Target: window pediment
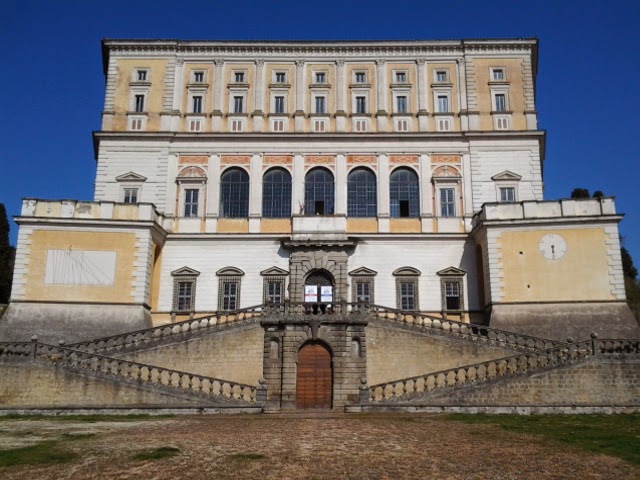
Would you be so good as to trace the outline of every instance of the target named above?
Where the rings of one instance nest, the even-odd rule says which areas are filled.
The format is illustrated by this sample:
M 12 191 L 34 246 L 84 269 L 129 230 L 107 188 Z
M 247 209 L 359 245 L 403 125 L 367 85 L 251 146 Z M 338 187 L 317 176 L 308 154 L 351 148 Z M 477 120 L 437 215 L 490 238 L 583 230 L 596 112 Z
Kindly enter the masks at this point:
M 397 269 L 393 273 L 394 276 L 420 276 L 421 272 L 415 268 L 406 266 L 407 267 L 402 267 Z
M 244 274 L 245 273 L 241 270 L 235 267 L 224 267 L 216 272 L 217 277 L 218 276 L 243 276 Z
M 186 266 L 185 266 L 171 272 L 172 277 L 173 276 L 197 276 L 201 273 L 200 272 L 196 270 Z
M 350 276 L 373 276 L 377 275 L 377 272 L 366 267 L 361 267 L 356 269 L 355 269 L 350 272 L 349 273 Z
M 455 168 L 448 165 L 444 165 L 439 167 L 435 169 L 432 176 L 434 181 L 441 179 L 457 179 L 461 178 L 460 172 Z
M 465 271 L 452 266 L 451 266 L 437 272 L 437 275 L 442 276 L 462 276 L 467 275 Z
M 262 276 L 285 276 L 289 275 L 289 272 L 285 270 L 275 266 L 266 269 L 260 272 L 261 277 Z
M 116 181 L 121 182 L 145 182 L 148 178 L 134 172 L 129 172 L 116 177 Z
M 496 181 L 502 181 L 500 180 L 509 181 L 517 181 L 521 180 L 521 176 L 510 171 L 506 170 L 490 178 L 493 180 Z

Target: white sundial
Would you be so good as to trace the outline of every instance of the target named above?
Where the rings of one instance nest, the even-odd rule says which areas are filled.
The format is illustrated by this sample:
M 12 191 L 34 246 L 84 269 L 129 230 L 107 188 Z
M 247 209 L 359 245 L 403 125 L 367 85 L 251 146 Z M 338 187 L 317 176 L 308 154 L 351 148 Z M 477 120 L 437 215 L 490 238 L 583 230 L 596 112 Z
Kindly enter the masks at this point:
M 544 257 L 550 260 L 557 260 L 561 258 L 565 255 L 567 248 L 566 242 L 563 237 L 557 234 L 546 234 L 541 239 L 538 246 L 541 253 Z

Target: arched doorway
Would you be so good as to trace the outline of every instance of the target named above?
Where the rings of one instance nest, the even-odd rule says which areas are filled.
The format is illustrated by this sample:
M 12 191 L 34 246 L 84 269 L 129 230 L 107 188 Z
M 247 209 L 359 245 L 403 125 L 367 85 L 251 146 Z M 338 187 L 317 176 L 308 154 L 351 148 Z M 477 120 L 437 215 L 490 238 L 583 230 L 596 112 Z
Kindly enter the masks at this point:
M 326 313 L 327 307 L 333 303 L 334 297 L 334 283 L 333 278 L 330 273 L 324 270 L 318 270 L 309 274 L 305 280 L 304 285 L 304 302 L 312 308 L 314 314 L 321 312 Z
M 304 344 L 298 352 L 296 379 L 296 405 L 298 409 L 327 409 L 331 408 L 332 400 L 332 370 L 331 353 L 324 343 L 317 341 L 311 341 Z

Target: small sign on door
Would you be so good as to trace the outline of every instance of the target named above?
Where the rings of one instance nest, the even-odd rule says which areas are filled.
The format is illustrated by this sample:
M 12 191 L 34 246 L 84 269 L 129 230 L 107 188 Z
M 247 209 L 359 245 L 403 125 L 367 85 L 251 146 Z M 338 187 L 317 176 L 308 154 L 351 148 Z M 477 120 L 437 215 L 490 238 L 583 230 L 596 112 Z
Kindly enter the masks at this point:
M 306 285 L 305 288 L 305 302 L 317 302 L 318 297 L 317 290 L 318 287 L 315 285 Z
M 332 286 L 321 286 L 321 302 L 324 303 L 332 303 L 333 299 Z

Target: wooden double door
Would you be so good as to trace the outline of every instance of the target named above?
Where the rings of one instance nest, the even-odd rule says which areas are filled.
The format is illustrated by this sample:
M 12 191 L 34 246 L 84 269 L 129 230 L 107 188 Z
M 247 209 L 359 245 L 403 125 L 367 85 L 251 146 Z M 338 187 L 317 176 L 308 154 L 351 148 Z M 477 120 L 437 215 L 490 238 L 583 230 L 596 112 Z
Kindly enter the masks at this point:
M 306 343 L 298 352 L 298 357 L 296 381 L 296 405 L 298 409 L 330 409 L 332 400 L 332 372 L 331 353 L 323 343 L 314 341 Z

